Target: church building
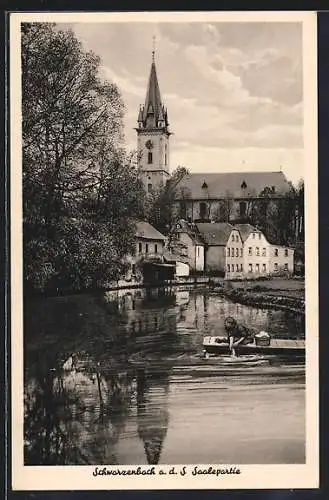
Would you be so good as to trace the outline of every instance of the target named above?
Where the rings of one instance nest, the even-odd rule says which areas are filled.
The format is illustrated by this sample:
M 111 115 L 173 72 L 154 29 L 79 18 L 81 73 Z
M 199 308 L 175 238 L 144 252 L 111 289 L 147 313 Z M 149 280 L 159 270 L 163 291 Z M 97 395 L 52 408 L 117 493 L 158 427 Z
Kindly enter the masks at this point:
M 169 163 L 169 142 L 170 136 L 167 110 L 162 102 L 160 92 L 157 75 L 155 61 L 154 52 L 153 50 L 151 68 L 145 102 L 139 109 L 137 130 L 137 149 L 139 165 L 142 175 L 142 179 L 148 193 L 156 189 L 165 185 L 170 176 Z
M 258 172 L 254 171 L 220 172 L 222 166 L 218 167 L 219 172 L 213 173 L 206 173 L 207 165 L 200 165 L 199 173 L 188 173 L 175 184 L 172 211 L 174 218 L 186 220 L 190 223 L 206 222 L 249 223 L 259 226 L 264 232 L 278 243 L 288 238 L 280 234 L 278 228 L 290 226 L 289 232 L 294 235 L 298 217 L 294 204 L 286 201 L 293 196 L 292 185 L 281 170 L 271 172 L 267 171 Z M 168 112 L 162 101 L 158 81 L 154 54 L 153 50 L 151 67 L 144 106 L 140 106 L 137 123 L 137 147 L 139 163 L 143 182 L 147 192 L 152 193 L 162 186 L 170 179 L 170 135 L 168 117 Z M 269 226 L 268 221 L 269 216 L 275 219 L 275 230 Z

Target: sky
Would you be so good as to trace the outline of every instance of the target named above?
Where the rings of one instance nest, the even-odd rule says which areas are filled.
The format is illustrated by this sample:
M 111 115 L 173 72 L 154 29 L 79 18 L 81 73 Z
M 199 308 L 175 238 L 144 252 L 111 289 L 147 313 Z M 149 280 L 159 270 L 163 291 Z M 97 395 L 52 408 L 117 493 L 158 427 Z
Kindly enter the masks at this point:
M 136 149 L 136 130 L 139 105 L 144 103 L 151 63 L 154 37 L 156 50 L 155 59 L 162 100 L 167 108 L 171 133 L 171 152 L 170 165 L 171 171 L 178 166 L 184 166 L 192 172 L 265 171 L 283 171 L 289 180 L 295 183 L 303 176 L 303 111 L 302 24 L 295 22 L 225 22 L 159 23 L 128 22 L 124 23 L 77 23 L 69 25 L 87 50 L 92 50 L 101 57 L 101 72 L 103 77 L 116 83 L 119 87 L 126 105 L 125 130 L 127 144 L 132 149 Z

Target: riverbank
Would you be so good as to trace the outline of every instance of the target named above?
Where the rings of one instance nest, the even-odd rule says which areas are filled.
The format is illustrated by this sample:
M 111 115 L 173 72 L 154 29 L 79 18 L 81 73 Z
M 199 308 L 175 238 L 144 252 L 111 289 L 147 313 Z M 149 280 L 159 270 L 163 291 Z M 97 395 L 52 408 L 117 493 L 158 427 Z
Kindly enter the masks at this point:
M 192 289 L 206 289 L 223 295 L 233 302 L 239 303 L 255 307 L 281 310 L 285 310 L 305 314 L 305 284 L 303 279 L 297 278 L 275 278 L 263 280 L 252 280 L 230 281 L 221 278 L 206 276 L 188 276 L 190 277 L 179 278 L 161 283 L 143 283 L 120 281 L 108 284 L 108 286 L 100 288 L 96 290 L 87 290 L 70 293 L 65 293 L 63 290 L 53 294 L 45 294 L 33 296 L 28 298 L 65 297 L 89 295 L 93 293 L 98 296 L 108 291 L 122 293 L 126 292 L 129 293 L 134 290 L 158 288 L 168 289 L 172 288 L 179 291 L 188 291 Z
M 222 286 L 213 288 L 218 291 L 234 302 L 265 309 L 265 308 L 281 310 L 287 310 L 293 312 L 305 314 L 305 288 L 304 281 L 292 279 L 286 280 L 282 279 L 260 282 L 229 282 Z

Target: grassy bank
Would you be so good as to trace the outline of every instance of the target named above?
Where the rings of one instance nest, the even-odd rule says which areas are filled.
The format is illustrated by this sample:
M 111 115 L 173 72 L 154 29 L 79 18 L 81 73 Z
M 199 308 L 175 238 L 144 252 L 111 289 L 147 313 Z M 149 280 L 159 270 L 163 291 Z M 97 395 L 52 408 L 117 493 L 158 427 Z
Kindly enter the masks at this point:
M 299 313 L 305 313 L 305 285 L 303 280 L 286 279 L 275 279 L 262 282 L 230 282 L 225 285 L 222 290 L 226 297 L 235 302 L 256 307 L 288 310 Z

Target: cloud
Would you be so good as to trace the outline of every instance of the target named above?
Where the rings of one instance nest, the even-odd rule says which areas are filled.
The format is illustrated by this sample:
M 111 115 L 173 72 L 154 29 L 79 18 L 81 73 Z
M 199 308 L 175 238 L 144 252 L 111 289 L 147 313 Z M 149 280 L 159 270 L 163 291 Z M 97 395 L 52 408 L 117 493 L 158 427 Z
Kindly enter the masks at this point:
M 214 156 L 208 152 L 220 149 L 228 152 L 226 157 L 238 155 L 248 147 L 255 147 L 263 159 L 267 158 L 269 165 L 273 163 L 268 153 L 264 156 L 264 152 L 272 151 L 275 158 L 278 150 L 295 151 L 303 146 L 302 31 L 300 23 L 252 23 L 248 22 L 228 23 L 137 23 L 77 24 L 72 27 L 85 46 L 101 56 L 103 76 L 118 84 L 127 108 L 125 121 L 127 142 L 135 147 L 136 143 L 135 127 L 139 105 L 144 102 L 150 66 L 153 34 L 157 38 L 156 63 L 161 93 L 168 110 L 171 128 L 174 133 L 171 151 L 174 164 L 181 163 L 188 157 L 189 166 L 198 167 L 196 158 L 203 149 L 206 157 L 213 163 Z M 188 151 L 199 151 L 195 157 Z
M 127 93 L 132 94 L 141 98 L 145 97 L 145 86 L 138 85 L 134 84 L 134 79 L 133 76 L 129 74 L 127 70 L 125 72 L 125 76 L 120 75 L 111 68 L 106 66 L 101 66 L 100 71 L 101 76 L 105 79 L 109 80 L 116 84 L 123 93 Z M 140 79 L 135 79 L 136 80 L 140 82 Z
M 303 159 L 303 150 L 298 148 L 288 149 L 261 149 L 249 147 L 230 150 L 225 148 L 215 147 L 207 147 L 190 144 L 185 146 L 178 143 L 176 147 L 175 163 L 170 164 L 173 170 L 178 164 L 187 167 L 192 172 L 215 172 L 272 171 L 278 171 L 281 169 L 286 175 L 288 179 L 297 184 L 302 175 L 304 166 Z

